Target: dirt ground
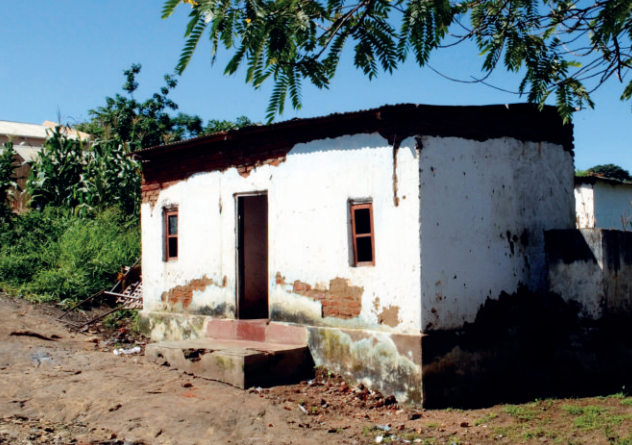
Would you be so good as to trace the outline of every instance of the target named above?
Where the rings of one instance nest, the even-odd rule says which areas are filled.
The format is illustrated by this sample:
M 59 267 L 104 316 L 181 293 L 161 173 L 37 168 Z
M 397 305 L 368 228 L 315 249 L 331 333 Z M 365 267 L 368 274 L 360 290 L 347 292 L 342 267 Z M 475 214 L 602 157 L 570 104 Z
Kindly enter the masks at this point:
M 518 406 L 508 405 L 478 410 L 424 410 L 400 405 L 392 398 L 385 398 L 364 388 L 349 387 L 342 379 L 321 369 L 314 380 L 299 384 L 265 389 L 252 388 L 246 391 L 147 362 L 142 355 L 113 355 L 113 348 L 143 343 L 142 339 L 131 337 L 124 328 L 119 331 L 95 328 L 95 332 L 73 333 L 54 319 L 61 313 L 55 306 L 37 305 L 0 296 L 0 444 L 24 445 L 53 444 L 97 445 L 168 444 L 176 445 L 231 444 L 362 444 L 383 443 L 463 444 L 557 443 L 572 444 L 632 444 L 632 400 L 622 394 L 594 399 L 546 400 Z

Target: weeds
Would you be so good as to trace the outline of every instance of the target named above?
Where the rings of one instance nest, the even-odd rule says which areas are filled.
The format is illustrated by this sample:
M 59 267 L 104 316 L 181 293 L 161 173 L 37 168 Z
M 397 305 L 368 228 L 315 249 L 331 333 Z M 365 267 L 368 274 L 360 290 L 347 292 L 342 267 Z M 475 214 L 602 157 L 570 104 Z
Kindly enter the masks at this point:
M 526 422 L 531 420 L 537 415 L 537 411 L 533 409 L 534 404 L 527 405 L 518 406 L 514 405 L 507 405 L 504 409 L 505 412 L 513 417 L 520 422 Z
M 139 319 L 137 310 L 132 310 L 124 309 L 115 312 L 107 316 L 103 319 L 103 323 L 106 327 L 115 329 L 128 324 L 132 326 L 132 330 L 134 334 L 138 333 L 138 321 Z
M 377 430 L 378 429 L 374 426 L 370 425 L 364 425 L 363 427 L 362 434 L 365 438 L 366 437 L 371 433 Z
M 624 420 L 628 420 L 632 417 L 628 415 L 607 415 L 609 410 L 607 408 L 590 405 L 583 407 L 579 407 L 572 405 L 566 405 L 561 408 L 572 416 L 577 416 L 574 423 L 577 428 L 587 431 L 604 428 L 605 429 L 620 425 Z
M 492 420 L 497 418 L 498 416 L 496 413 L 492 412 L 476 420 L 474 423 L 475 426 L 479 426 L 491 422 Z
M 80 217 L 67 210 L 56 208 L 48 208 L 43 211 L 32 211 L 15 218 L 11 225 L 5 224 L 0 227 L 0 288 L 11 294 L 24 296 L 36 300 L 60 301 L 71 304 L 111 285 L 122 266 L 132 264 L 140 255 L 140 234 L 137 220 L 127 218 L 118 209 L 110 209 L 92 217 Z
M 564 405 L 561 409 L 571 415 L 576 416 L 583 414 L 583 409 L 577 406 L 571 405 Z

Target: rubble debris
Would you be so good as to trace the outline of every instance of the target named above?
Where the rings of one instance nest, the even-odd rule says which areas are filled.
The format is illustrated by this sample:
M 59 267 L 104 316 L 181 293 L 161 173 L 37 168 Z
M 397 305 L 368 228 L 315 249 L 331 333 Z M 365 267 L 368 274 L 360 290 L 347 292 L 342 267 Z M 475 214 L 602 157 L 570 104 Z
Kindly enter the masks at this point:
M 122 273 L 118 274 L 116 284 L 108 291 L 102 290 L 83 300 L 70 308 L 60 316 L 57 320 L 65 324 L 69 327 L 78 330 L 84 329 L 95 322 L 113 313 L 123 309 L 142 309 L 143 304 L 142 295 L 142 278 L 140 262 L 141 258 L 138 258 L 132 267 L 125 266 Z M 70 319 L 70 314 L 74 314 L 77 309 L 102 296 L 116 297 L 114 309 L 82 322 L 77 322 Z

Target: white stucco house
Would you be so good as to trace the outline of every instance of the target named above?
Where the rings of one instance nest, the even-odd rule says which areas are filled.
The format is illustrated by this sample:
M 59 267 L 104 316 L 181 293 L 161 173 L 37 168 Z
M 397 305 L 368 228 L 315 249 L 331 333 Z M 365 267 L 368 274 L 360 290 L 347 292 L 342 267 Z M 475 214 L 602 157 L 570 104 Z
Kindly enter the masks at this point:
M 592 175 L 584 177 L 575 177 L 576 225 L 580 229 L 590 229 L 594 228 L 605 229 L 632 230 L 632 183 Z
M 153 340 L 214 336 L 222 326 L 236 324 L 236 331 L 265 340 L 305 342 L 315 362 L 404 401 L 422 402 L 425 372 L 438 365 L 425 358 L 425 349 L 441 332 L 454 331 L 474 321 L 481 305 L 503 293 L 511 294 L 522 286 L 535 291 L 546 286 L 545 230 L 575 227 L 572 125 L 564 125 L 553 107 L 539 112 L 529 105 L 448 107 L 404 104 L 356 112 L 244 128 L 143 150 L 134 155 L 143 162 L 142 221 L 144 308 L 142 314 Z M 263 328 L 253 327 L 264 319 Z

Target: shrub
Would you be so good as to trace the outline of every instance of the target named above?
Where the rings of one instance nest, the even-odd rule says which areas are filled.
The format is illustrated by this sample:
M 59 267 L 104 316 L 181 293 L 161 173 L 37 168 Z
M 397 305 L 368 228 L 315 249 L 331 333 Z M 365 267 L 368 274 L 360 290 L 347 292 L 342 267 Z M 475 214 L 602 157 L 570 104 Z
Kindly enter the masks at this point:
M 40 299 L 65 301 L 69 303 L 85 298 L 100 290 L 111 286 L 122 266 L 133 264 L 140 255 L 140 237 L 138 219 L 126 217 L 118 208 L 111 208 L 92 217 L 74 215 L 68 209 L 48 208 L 41 212 L 32 211 L 18 217 L 12 227 L 5 225 L 0 236 L 3 240 L 0 258 L 0 286 L 11 293 L 24 295 Z

